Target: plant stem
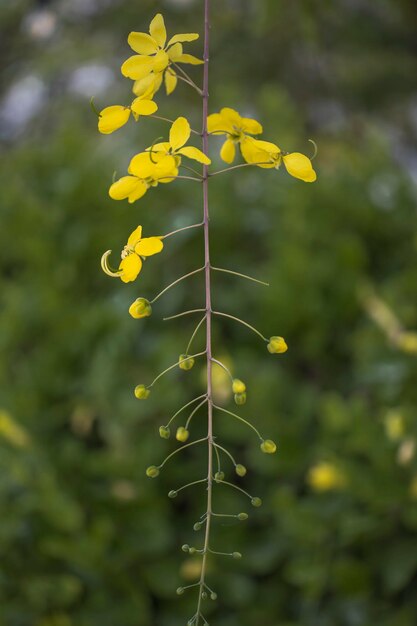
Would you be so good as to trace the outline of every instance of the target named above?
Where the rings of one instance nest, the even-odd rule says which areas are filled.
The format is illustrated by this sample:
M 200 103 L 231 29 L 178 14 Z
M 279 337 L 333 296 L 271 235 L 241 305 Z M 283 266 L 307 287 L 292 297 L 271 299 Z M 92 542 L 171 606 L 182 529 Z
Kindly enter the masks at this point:
M 199 312 L 203 312 L 207 309 L 201 308 L 197 309 L 189 310 L 167 317 L 163 318 L 163 321 L 171 320 L 176 318 L 195 313 Z
M 242 168 L 243 167 L 247 167 L 263 165 L 271 165 L 271 161 L 267 161 L 269 162 L 246 163 L 233 166 L 229 167 L 210 173 L 210 176 L 213 176 L 228 172 L 233 170 Z
M 212 389 L 212 316 L 211 293 L 210 255 L 209 240 L 209 210 L 208 187 L 208 166 L 203 164 L 203 205 L 204 227 L 205 273 L 206 319 L 206 348 L 207 370 L 207 400 L 208 410 L 207 429 L 208 451 L 206 523 L 203 554 L 200 577 L 200 582 L 196 615 L 196 626 L 200 624 L 202 597 L 205 584 L 207 561 L 207 556 L 209 548 L 212 515 L 213 465 L 213 412 Z M 202 100 L 203 98 L 203 110 L 202 137 L 203 151 L 208 157 L 208 132 L 207 125 L 209 90 L 209 38 L 210 24 L 209 20 L 210 0 L 204 0 L 204 67 Z
M 148 116 L 148 118 L 152 118 L 167 122 L 172 124 L 175 120 L 174 120 L 164 117 L 157 115 L 151 114 L 153 115 Z M 200 134 L 199 132 L 192 129 L 191 128 L 191 132 L 200 136 Z
M 191 229 L 204 226 L 203 225 L 203 221 L 198 223 L 194 224 L 177 229 L 160 237 L 162 239 L 164 239 L 180 232 Z
M 200 272 L 205 268 L 203 267 L 188 273 L 182 276 L 171 283 L 161 291 L 158 295 L 153 298 L 150 303 L 153 304 L 167 291 L 174 286 L 183 280 L 191 276 Z M 174 233 L 169 233 L 172 234 Z
M 206 318 L 206 314 L 200 321 L 197 325 L 189 341 L 186 349 L 185 354 L 188 355 L 190 349 L 193 341 L 197 333 L 201 326 L 204 322 Z
M 226 273 L 238 276 L 262 285 L 269 287 L 269 283 L 260 280 L 239 272 L 238 272 L 224 268 L 222 268 L 211 266 L 212 271 L 217 271 Z
M 262 333 L 248 323 L 243 320 L 232 315 L 217 311 L 213 311 L 213 314 L 229 318 L 242 324 L 253 331 L 255 333 L 265 341 L 268 341 L 268 339 L 262 335 Z

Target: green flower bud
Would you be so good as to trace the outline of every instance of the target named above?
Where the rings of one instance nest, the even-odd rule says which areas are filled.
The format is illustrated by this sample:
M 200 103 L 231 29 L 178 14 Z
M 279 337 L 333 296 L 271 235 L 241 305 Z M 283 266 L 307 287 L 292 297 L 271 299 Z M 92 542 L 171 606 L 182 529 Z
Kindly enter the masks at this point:
M 188 440 L 189 436 L 189 432 L 186 428 L 181 426 L 180 428 L 179 426 L 176 432 L 176 439 L 181 442 L 185 442 Z
M 190 358 L 187 354 L 181 354 L 179 357 L 179 365 L 180 369 L 187 371 L 193 368 L 195 362 L 194 358 Z
M 262 451 L 263 452 L 267 454 L 272 454 L 276 452 L 277 446 L 272 440 L 268 439 L 266 440 L 265 440 L 261 443 L 260 447 Z
M 257 497 L 253 497 L 251 500 L 251 502 L 252 506 L 256 507 L 260 507 L 262 505 L 262 501 L 261 498 Z
M 150 389 L 147 389 L 145 385 L 141 384 L 140 384 L 135 387 L 134 392 L 135 397 L 138 399 L 144 400 L 148 398 L 150 394 Z
M 181 548 L 183 552 L 189 552 L 190 548 L 191 547 L 187 544 L 183 544 Z
M 238 514 L 237 517 L 240 521 L 244 521 L 248 519 L 248 514 L 244 512 L 242 512 Z
M 288 346 L 283 337 L 277 336 L 272 336 L 269 341 L 267 345 L 267 347 L 268 351 L 272 354 L 279 354 L 284 353 L 288 350 Z
M 214 478 L 216 482 L 220 482 L 224 480 L 225 476 L 225 475 L 223 471 L 219 471 L 215 473 Z
M 194 532 L 195 531 L 199 531 L 201 529 L 202 525 L 200 522 L 196 522 L 193 527 Z
M 233 552 L 232 555 L 233 558 L 236 559 L 240 559 L 242 558 L 242 554 L 238 552 Z
M 141 319 L 150 316 L 152 313 L 152 308 L 150 303 L 147 299 L 143 298 L 138 298 L 130 305 L 129 309 L 129 313 L 133 318 L 137 319 Z
M 174 490 L 170 490 L 172 491 L 169 491 L 168 496 L 169 498 L 173 499 L 177 497 L 177 494 L 178 492 Z
M 246 392 L 242 393 L 239 393 L 234 395 L 234 400 L 237 406 L 238 405 L 242 405 L 246 403 Z
M 189 554 L 195 554 L 196 552 L 196 548 L 194 547 L 190 547 L 189 550 Z
M 203 600 L 207 599 L 207 592 L 203 591 L 201 595 L 202 599 L 205 599 Z
M 213 592 L 211 592 L 210 596 L 211 600 L 215 601 L 217 598 L 217 593 Z
M 246 467 L 245 466 L 241 464 L 237 464 L 235 467 L 235 471 L 238 476 L 242 477 L 246 475 L 247 471 Z
M 159 429 L 159 433 L 160 437 L 165 439 L 169 439 L 170 435 L 170 428 L 166 426 L 160 426 Z
M 153 465 L 151 466 L 149 466 L 146 470 L 146 475 L 151 478 L 156 478 L 159 474 L 160 473 L 159 468 Z
M 238 379 L 233 379 L 232 384 L 232 390 L 234 394 L 241 394 L 245 392 L 246 390 L 246 386 L 244 382 Z
M 184 592 L 185 591 L 183 587 L 178 587 L 176 591 L 177 595 L 182 595 Z

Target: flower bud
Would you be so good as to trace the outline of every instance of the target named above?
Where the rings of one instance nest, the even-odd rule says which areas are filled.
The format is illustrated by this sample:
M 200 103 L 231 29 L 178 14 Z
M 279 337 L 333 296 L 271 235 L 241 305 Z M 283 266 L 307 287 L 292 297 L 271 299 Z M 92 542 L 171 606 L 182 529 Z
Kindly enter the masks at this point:
M 176 432 L 176 439 L 181 442 L 185 442 L 188 440 L 189 436 L 189 432 L 186 428 L 181 426 L 180 428 L 179 426 Z
M 203 600 L 207 599 L 207 592 L 203 591 L 201 595 L 202 599 L 205 599 Z
M 241 464 L 237 464 L 235 467 L 235 471 L 238 476 L 242 477 L 246 475 L 247 471 L 246 467 L 245 466 Z
M 240 559 L 242 558 L 242 554 L 239 552 L 233 552 L 232 555 L 233 559 Z
M 177 497 L 177 491 L 173 490 L 170 490 L 168 494 L 168 497 L 172 499 L 176 497 Z
M 187 371 L 193 368 L 195 362 L 194 358 L 190 358 L 187 354 L 181 354 L 179 357 L 179 365 L 180 369 Z
M 145 385 L 141 384 L 140 384 L 135 387 L 134 392 L 135 397 L 138 399 L 144 400 L 148 398 L 150 394 L 150 389 L 147 389 Z
M 199 531 L 201 529 L 202 525 L 200 522 L 196 522 L 193 527 L 194 532 L 195 531 Z
M 169 439 L 170 435 L 170 428 L 166 426 L 160 426 L 159 429 L 159 433 L 160 437 L 165 439 Z
M 256 507 L 260 507 L 262 505 L 262 501 L 261 498 L 257 497 L 253 497 L 251 500 L 251 502 L 252 506 Z
M 237 517 L 240 521 L 244 521 L 248 519 L 248 514 L 244 512 L 242 512 L 238 514 Z
M 135 319 L 141 319 L 150 316 L 152 313 L 152 308 L 150 303 L 147 299 L 143 298 L 138 298 L 129 306 L 129 314 Z
M 194 547 L 189 547 L 189 551 L 188 549 L 189 554 L 195 554 L 196 552 L 196 548 Z
M 159 469 L 155 466 L 149 466 L 146 470 L 146 475 L 151 478 L 156 478 L 159 474 L 160 473 Z
M 285 341 L 283 337 L 277 336 L 272 336 L 269 341 L 267 345 L 267 347 L 268 351 L 272 354 L 277 354 L 284 353 L 288 350 L 288 346 Z
M 275 453 L 277 448 L 276 444 L 272 440 L 268 439 L 266 440 L 265 440 L 261 443 L 260 447 L 262 451 L 263 452 L 267 454 L 271 454 Z
M 190 546 L 187 544 L 183 544 L 181 548 L 183 552 L 189 552 Z
M 211 600 L 215 601 L 217 598 L 217 593 L 213 592 L 211 592 L 210 597 Z
M 225 476 L 225 475 L 223 471 L 219 471 L 215 473 L 214 478 L 216 482 L 220 482 L 224 480 Z
M 176 591 L 177 595 L 182 595 L 184 592 L 185 591 L 183 587 L 178 587 Z
M 234 394 L 241 394 L 245 392 L 246 390 L 246 386 L 244 382 L 238 379 L 233 379 L 232 384 L 232 390 Z
M 234 395 L 234 400 L 237 406 L 238 405 L 242 405 L 246 403 L 246 392 L 242 392 L 244 393 L 238 393 Z

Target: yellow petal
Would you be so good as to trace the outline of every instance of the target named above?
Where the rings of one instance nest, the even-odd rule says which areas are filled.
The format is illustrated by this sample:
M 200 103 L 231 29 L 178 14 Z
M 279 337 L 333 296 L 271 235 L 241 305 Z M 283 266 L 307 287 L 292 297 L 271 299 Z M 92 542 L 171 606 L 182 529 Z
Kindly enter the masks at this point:
M 142 261 L 137 254 L 130 254 L 122 260 L 119 266 L 119 270 L 123 272 L 120 276 L 121 280 L 126 283 L 134 281 L 140 272 L 142 268 Z
M 242 118 L 242 124 L 241 129 L 242 127 L 243 132 L 255 135 L 261 134 L 263 132 L 263 128 L 261 124 L 255 120 L 250 118 Z
M 233 128 L 240 128 L 242 124 L 242 118 L 239 113 L 235 110 L 229 107 L 223 107 L 220 112 L 221 117 L 225 120 L 229 122 Z
M 155 39 L 146 33 L 138 32 L 131 32 L 128 37 L 128 44 L 136 53 L 146 55 L 155 54 L 158 50 L 158 44 Z
M 131 106 L 131 110 L 137 115 L 151 115 L 157 111 L 158 107 L 156 103 L 153 100 L 143 99 L 139 97 L 132 102 Z
M 110 186 L 109 193 L 110 197 L 115 200 L 121 200 L 127 198 L 136 188 L 138 181 L 137 177 L 131 176 L 124 176 Z
M 159 13 L 152 19 L 149 30 L 150 34 L 156 41 L 161 48 L 165 46 L 167 34 L 166 36 L 166 30 L 163 15 Z
M 183 146 L 188 140 L 190 136 L 191 132 L 190 126 L 186 118 L 182 117 L 178 117 L 174 122 L 171 127 L 169 135 L 169 139 L 172 149 L 175 151 Z
M 165 51 L 161 50 L 154 57 L 150 57 L 153 59 L 153 71 L 156 73 L 162 72 L 169 64 L 170 60 L 169 56 Z
M 130 57 L 122 64 L 121 69 L 122 74 L 126 77 L 135 80 L 139 80 L 147 77 L 153 70 L 154 62 L 155 57 L 151 57 L 135 55 Z
M 218 113 L 208 115 L 207 122 L 208 133 L 219 134 L 224 134 L 233 132 L 233 125 L 220 114 Z
M 175 45 L 168 49 L 168 55 L 172 62 L 178 62 L 183 53 L 183 48 L 181 43 L 176 43 Z
M 160 73 L 156 74 L 152 73 L 142 79 L 136 80 L 133 86 L 133 92 L 137 97 L 142 96 L 151 99 L 159 89 L 161 85 L 162 81 L 162 74 Z
M 211 164 L 211 159 L 200 150 L 194 147 L 188 146 L 178 150 L 178 153 L 185 156 L 189 158 L 197 161 L 200 163 L 208 165 Z
M 284 156 L 283 157 L 284 164 L 289 174 L 293 176 L 306 182 L 313 182 L 317 179 L 317 175 L 312 166 L 310 159 L 304 155 L 300 153 L 292 153 Z
M 159 142 L 161 143 L 157 143 L 150 147 L 146 149 L 146 151 L 151 153 L 152 155 L 152 159 L 159 162 L 163 156 L 164 156 L 168 155 L 170 150 L 170 146 L 169 142 Z
M 169 68 L 168 68 L 165 73 L 165 86 L 167 95 L 169 95 L 175 90 L 178 81 L 177 76 L 175 72 Z
M 230 164 L 234 161 L 236 152 L 235 145 L 233 141 L 229 139 L 227 139 L 224 143 L 221 149 L 220 154 L 222 160 L 229 164 Z
M 104 134 L 110 134 L 127 123 L 130 115 L 130 108 L 118 105 L 117 105 L 107 107 L 100 112 L 100 116 L 98 122 L 98 130 Z
M 129 246 L 134 247 L 140 240 L 142 236 L 142 226 L 139 225 L 131 234 L 128 239 L 127 244 Z
M 153 165 L 148 152 L 143 152 L 134 156 L 131 160 L 128 169 L 129 173 L 140 178 L 146 178 L 152 174 L 153 169 Z
M 176 62 L 192 64 L 193 65 L 197 65 L 204 64 L 204 61 L 192 55 L 188 54 L 182 54 L 181 57 L 176 60 Z
M 281 160 L 279 148 L 273 144 L 266 142 L 257 140 L 251 137 L 245 137 L 240 143 L 241 152 L 244 159 L 247 163 L 255 164 L 259 167 L 268 169 L 269 168 L 279 167 L 280 161 Z
M 178 175 L 177 160 L 172 156 L 165 156 L 158 164 L 154 166 L 154 176 L 163 182 L 171 182 Z
M 169 46 L 170 46 L 178 42 L 190 42 L 198 39 L 199 38 L 199 34 L 193 33 L 189 33 L 187 34 L 179 34 L 175 35 L 169 40 L 168 45 Z
M 140 240 L 135 247 L 135 251 L 138 255 L 146 257 L 151 256 L 160 252 L 161 252 L 164 246 L 160 238 L 156 237 L 145 238 Z

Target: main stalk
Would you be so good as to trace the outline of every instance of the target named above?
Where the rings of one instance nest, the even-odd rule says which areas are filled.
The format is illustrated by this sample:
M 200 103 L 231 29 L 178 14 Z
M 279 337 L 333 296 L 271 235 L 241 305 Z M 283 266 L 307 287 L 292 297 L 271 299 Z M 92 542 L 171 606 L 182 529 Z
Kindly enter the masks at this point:
M 212 391 L 212 315 L 211 292 L 210 257 L 209 240 L 209 210 L 208 187 L 208 165 L 203 165 L 203 199 L 205 270 L 205 294 L 207 315 L 206 320 L 206 348 L 207 368 L 208 428 L 207 432 L 208 450 L 207 501 L 205 534 L 198 601 L 196 626 L 200 625 L 200 619 L 202 596 L 204 589 L 207 557 L 209 546 L 211 522 L 212 518 L 213 456 L 213 414 Z M 208 156 L 208 134 L 207 125 L 209 90 L 209 43 L 210 25 L 209 20 L 210 0 L 204 0 L 204 65 L 203 88 L 203 115 L 202 134 L 203 152 Z

